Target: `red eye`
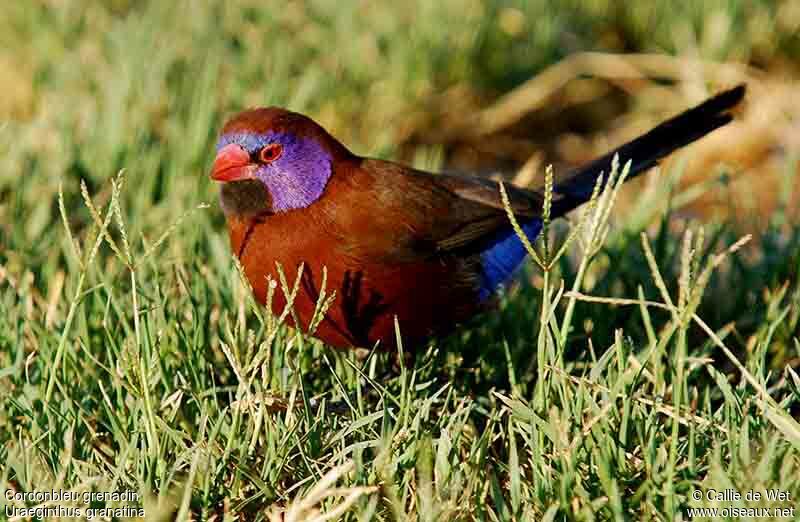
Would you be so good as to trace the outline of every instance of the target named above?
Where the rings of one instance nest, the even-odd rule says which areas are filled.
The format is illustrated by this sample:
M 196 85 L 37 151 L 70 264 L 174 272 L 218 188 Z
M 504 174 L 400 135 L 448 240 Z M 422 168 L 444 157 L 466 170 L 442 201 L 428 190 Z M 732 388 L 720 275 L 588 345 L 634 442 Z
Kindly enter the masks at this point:
M 270 143 L 261 149 L 259 153 L 259 159 L 264 163 L 270 163 L 274 161 L 280 157 L 282 153 L 282 146 L 278 143 Z

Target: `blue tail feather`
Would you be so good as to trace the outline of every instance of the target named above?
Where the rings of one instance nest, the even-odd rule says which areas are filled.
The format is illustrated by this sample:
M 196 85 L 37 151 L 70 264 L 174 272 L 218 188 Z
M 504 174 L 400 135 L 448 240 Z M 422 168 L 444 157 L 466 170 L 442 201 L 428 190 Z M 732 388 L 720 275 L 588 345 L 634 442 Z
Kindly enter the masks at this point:
M 502 284 L 507 282 L 519 267 L 527 254 L 527 251 L 513 228 L 509 226 L 498 234 L 488 247 L 481 254 L 481 277 L 479 295 L 481 301 L 488 299 L 498 288 Z M 520 224 L 529 240 L 533 242 L 541 231 L 542 221 L 537 218 Z

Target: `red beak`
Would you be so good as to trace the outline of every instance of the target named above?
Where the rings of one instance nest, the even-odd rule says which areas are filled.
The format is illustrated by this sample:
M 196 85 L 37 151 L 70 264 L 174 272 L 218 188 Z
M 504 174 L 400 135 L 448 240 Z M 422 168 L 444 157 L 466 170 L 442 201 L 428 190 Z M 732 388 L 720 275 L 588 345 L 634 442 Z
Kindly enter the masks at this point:
M 217 154 L 212 168 L 211 177 L 214 181 L 229 182 L 249 179 L 253 179 L 256 165 L 250 163 L 250 156 L 243 148 L 236 144 L 229 144 L 220 149 Z

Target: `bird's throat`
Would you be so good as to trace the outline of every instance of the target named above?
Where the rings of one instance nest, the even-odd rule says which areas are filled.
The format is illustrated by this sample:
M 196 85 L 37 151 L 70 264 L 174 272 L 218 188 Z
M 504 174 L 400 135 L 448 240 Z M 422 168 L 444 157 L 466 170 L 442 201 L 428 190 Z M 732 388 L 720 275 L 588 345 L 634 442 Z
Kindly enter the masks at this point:
M 267 217 L 272 214 L 272 202 L 269 192 L 264 184 L 257 180 L 246 180 L 223 184 L 220 193 L 220 202 L 228 224 L 232 250 L 236 253 L 237 257 L 241 258 L 248 244 L 251 235 L 257 225 L 264 222 Z
M 245 219 L 270 213 L 272 212 L 272 199 L 266 186 L 260 180 L 243 180 L 223 184 L 221 188 L 220 197 L 221 206 L 227 218 Z

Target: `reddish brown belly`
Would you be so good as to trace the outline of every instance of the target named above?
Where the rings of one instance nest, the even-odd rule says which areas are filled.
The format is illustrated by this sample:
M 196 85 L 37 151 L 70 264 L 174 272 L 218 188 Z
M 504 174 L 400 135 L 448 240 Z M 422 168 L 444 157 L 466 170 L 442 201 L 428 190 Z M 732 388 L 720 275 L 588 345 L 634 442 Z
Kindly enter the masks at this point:
M 404 345 L 409 350 L 433 334 L 443 334 L 478 311 L 477 295 L 473 286 L 464 282 L 456 260 L 432 259 L 428 261 L 389 264 L 378 262 L 356 262 L 343 256 L 336 243 L 325 241 L 325 235 L 301 233 L 309 228 L 308 223 L 283 223 L 284 219 L 272 217 L 269 222 L 253 227 L 231 223 L 230 230 L 232 247 L 239 257 L 257 300 L 265 305 L 269 279 L 278 283 L 272 298 L 272 312 L 279 316 L 286 307 L 287 299 L 282 289 L 276 263 L 281 263 L 290 290 L 295 280 L 301 263 L 303 267 L 299 290 L 292 306 L 301 325 L 296 325 L 289 315 L 288 322 L 307 331 L 320 297 L 323 278 L 323 267 L 327 267 L 326 295 L 336 292 L 335 300 L 313 335 L 334 347 L 345 348 L 353 346 L 370 348 L 379 342 L 382 349 L 396 348 L 395 317 L 398 321 Z
M 390 266 L 371 266 L 358 269 L 342 269 L 331 259 L 327 265 L 322 260 L 305 262 L 298 293 L 293 306 L 303 330 L 307 331 L 320 298 L 323 266 L 328 267 L 326 293 L 336 292 L 335 300 L 313 335 L 330 345 L 341 348 L 356 346 L 372 348 L 378 341 L 382 349 L 392 349 L 396 346 L 394 318 L 397 317 L 404 345 L 410 348 L 435 333 L 444 333 L 464 319 L 464 307 L 451 304 L 457 299 L 467 303 L 468 296 L 451 294 L 447 284 L 448 268 L 438 263 Z M 257 300 L 266 305 L 267 287 L 266 271 L 245 262 L 245 269 Z M 278 316 L 285 308 L 287 300 L 279 285 L 272 299 L 272 312 Z M 296 276 L 299 264 L 285 259 L 282 265 L 291 286 Z M 277 271 L 270 271 L 268 275 L 275 281 L 279 281 Z

